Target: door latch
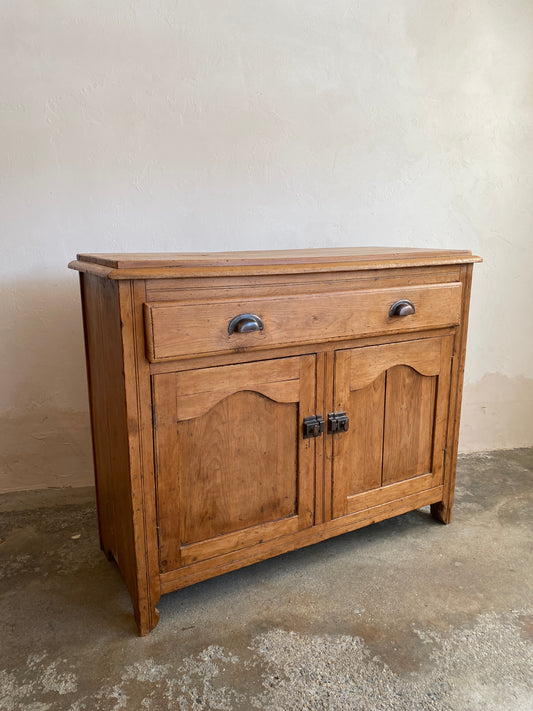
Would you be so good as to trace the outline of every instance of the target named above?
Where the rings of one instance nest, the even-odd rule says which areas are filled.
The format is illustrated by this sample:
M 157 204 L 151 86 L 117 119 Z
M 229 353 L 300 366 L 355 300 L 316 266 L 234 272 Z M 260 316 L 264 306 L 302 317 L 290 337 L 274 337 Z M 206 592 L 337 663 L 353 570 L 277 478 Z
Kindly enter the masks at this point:
M 328 433 L 332 434 L 335 433 L 346 432 L 349 428 L 349 419 L 344 410 L 340 412 L 333 412 L 328 414 Z
M 304 418 L 303 423 L 303 438 L 310 438 L 317 437 L 324 432 L 325 426 L 325 422 L 321 415 L 316 415 Z

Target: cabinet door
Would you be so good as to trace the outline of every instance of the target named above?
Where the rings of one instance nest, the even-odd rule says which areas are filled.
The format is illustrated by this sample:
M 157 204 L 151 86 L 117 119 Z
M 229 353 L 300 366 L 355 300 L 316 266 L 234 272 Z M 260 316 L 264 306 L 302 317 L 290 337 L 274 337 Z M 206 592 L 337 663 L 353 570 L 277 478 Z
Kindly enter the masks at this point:
M 302 418 L 315 414 L 315 357 L 311 355 L 194 370 L 153 376 L 158 521 L 161 571 L 165 572 L 298 531 L 313 524 L 315 439 L 303 439 Z
M 352 513 L 441 485 L 444 473 L 444 454 L 449 396 L 453 337 L 447 336 L 339 351 L 335 353 L 334 405 L 335 411 L 346 411 L 349 418 L 349 431 L 332 434 L 328 446 L 332 448 L 333 468 L 332 514 L 336 517 Z

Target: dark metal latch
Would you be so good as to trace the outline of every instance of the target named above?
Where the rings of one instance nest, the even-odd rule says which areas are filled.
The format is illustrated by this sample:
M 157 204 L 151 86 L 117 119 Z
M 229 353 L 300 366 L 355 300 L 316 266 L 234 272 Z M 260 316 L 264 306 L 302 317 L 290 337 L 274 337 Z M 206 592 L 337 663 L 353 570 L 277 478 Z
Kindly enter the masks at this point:
M 333 412 L 328 414 L 328 432 L 331 433 L 344 432 L 348 431 L 349 427 L 349 419 L 344 410 L 339 412 Z
M 308 438 L 317 437 L 324 432 L 325 426 L 325 422 L 321 415 L 316 415 L 304 418 L 303 423 L 303 438 Z

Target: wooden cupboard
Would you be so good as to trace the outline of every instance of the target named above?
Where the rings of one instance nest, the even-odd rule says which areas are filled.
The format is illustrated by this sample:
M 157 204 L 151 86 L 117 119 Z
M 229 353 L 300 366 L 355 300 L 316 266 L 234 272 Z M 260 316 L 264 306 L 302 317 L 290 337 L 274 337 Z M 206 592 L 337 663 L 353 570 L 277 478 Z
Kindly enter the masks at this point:
M 480 259 L 465 251 L 362 248 L 213 254 L 81 255 L 70 266 L 80 272 L 101 544 L 108 557 L 115 559 L 128 586 L 141 635 L 147 633 L 158 623 L 156 604 L 160 595 L 225 572 L 429 504 L 434 516 L 447 524 L 451 516 L 472 264 Z

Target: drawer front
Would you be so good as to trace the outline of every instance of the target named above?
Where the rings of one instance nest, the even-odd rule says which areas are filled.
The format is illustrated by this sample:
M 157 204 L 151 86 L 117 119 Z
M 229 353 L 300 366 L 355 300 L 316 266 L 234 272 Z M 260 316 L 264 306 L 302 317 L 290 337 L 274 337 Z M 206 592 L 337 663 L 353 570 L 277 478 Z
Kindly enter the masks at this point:
M 145 319 L 148 357 L 151 362 L 202 355 L 233 352 L 299 344 L 324 342 L 390 333 L 408 332 L 457 325 L 461 319 L 462 283 L 441 284 L 316 294 L 301 294 L 288 296 L 178 302 L 157 302 L 145 304 Z M 260 320 L 256 326 L 248 320 L 248 326 L 259 330 L 229 333 L 229 325 L 238 315 L 256 315 Z M 400 300 L 408 300 L 414 305 L 415 314 L 389 316 L 391 305 Z

